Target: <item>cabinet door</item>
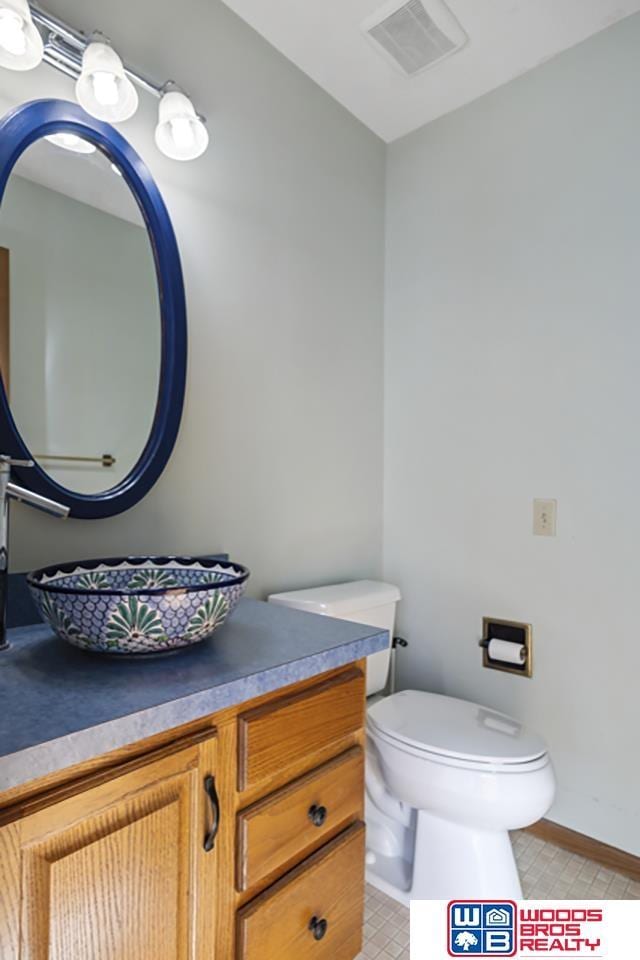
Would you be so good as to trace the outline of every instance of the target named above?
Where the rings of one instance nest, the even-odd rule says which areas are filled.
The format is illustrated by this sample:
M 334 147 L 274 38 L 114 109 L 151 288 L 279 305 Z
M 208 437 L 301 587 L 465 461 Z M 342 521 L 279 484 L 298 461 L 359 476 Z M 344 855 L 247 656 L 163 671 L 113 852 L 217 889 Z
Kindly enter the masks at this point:
M 13 860 L 13 893 L 5 888 L 0 917 L 1 954 L 4 960 L 117 960 L 211 960 L 214 956 L 214 909 L 217 862 L 216 849 L 204 849 L 215 820 L 215 793 L 210 779 L 215 774 L 215 739 L 210 737 L 62 799 L 1 829 L 0 849 Z

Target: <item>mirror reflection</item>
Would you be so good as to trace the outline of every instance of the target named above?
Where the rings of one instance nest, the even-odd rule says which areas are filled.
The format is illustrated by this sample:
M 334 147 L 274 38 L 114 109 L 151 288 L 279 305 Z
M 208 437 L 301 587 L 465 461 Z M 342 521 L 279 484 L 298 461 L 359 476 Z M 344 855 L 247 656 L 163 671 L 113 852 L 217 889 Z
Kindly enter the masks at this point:
M 137 463 L 151 431 L 158 391 L 161 353 L 161 327 L 157 281 L 152 249 L 136 200 L 115 165 L 90 142 L 67 133 L 37 141 L 22 154 L 9 179 L 0 211 L 0 369 L 15 422 L 32 455 L 57 483 L 80 494 L 101 493 L 119 484 Z

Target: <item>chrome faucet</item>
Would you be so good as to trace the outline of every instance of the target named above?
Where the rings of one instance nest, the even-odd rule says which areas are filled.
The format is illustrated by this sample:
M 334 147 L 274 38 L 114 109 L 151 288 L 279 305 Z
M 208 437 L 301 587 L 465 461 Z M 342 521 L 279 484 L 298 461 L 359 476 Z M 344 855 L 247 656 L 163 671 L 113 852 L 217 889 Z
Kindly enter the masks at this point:
M 10 479 L 11 466 L 33 467 L 35 463 L 31 460 L 13 460 L 9 456 L 0 454 L 0 651 L 6 649 L 9 645 L 6 639 L 6 622 L 8 571 L 8 537 L 9 515 L 9 500 L 12 499 L 23 502 L 59 518 L 66 518 L 69 514 L 69 508 L 63 505 L 15 484 Z

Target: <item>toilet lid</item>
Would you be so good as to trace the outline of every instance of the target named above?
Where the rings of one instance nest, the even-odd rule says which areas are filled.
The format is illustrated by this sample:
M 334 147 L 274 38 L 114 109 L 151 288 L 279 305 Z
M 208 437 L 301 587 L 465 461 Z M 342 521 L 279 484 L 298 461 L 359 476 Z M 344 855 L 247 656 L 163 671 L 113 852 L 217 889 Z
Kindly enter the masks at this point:
M 444 756 L 479 762 L 507 764 L 523 763 L 540 758 L 547 752 L 546 744 L 540 737 L 509 716 L 470 702 L 436 694 L 410 690 L 393 694 L 370 707 L 368 713 L 369 721 L 373 729 L 388 737 L 422 750 Z

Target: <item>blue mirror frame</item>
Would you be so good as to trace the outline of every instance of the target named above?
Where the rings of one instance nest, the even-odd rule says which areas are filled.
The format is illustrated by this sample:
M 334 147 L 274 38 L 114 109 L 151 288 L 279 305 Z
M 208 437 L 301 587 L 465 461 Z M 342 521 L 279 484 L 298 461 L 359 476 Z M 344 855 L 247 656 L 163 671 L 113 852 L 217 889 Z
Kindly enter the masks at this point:
M 186 307 L 183 278 L 177 242 L 166 206 L 148 167 L 128 142 L 112 125 L 94 119 L 75 103 L 54 99 L 28 102 L 9 112 L 0 122 L 0 206 L 10 176 L 19 157 L 34 142 L 48 135 L 63 132 L 73 133 L 91 142 L 119 167 L 138 204 L 146 225 L 154 256 L 159 292 L 162 345 L 158 397 L 150 434 L 135 466 L 119 484 L 101 493 L 88 495 L 69 490 L 52 479 L 37 462 L 33 468 L 14 468 L 19 482 L 33 491 L 68 505 L 72 518 L 99 519 L 119 514 L 135 505 L 153 486 L 166 466 L 178 434 L 184 401 L 187 359 Z M 17 428 L 3 384 L 0 377 L 0 452 L 17 459 L 34 459 Z

